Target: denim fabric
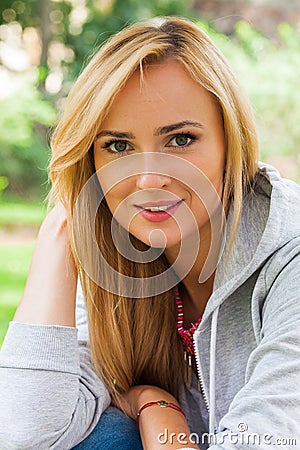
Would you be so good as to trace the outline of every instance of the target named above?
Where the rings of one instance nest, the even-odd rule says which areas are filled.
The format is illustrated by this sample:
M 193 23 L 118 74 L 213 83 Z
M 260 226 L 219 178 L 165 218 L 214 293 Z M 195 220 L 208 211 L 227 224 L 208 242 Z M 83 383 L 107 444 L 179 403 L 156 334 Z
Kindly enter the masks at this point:
M 91 434 L 82 442 L 73 448 L 73 450 L 134 450 L 143 450 L 139 432 L 138 431 L 134 420 L 128 417 L 117 408 L 110 406 L 103 412 L 97 425 Z

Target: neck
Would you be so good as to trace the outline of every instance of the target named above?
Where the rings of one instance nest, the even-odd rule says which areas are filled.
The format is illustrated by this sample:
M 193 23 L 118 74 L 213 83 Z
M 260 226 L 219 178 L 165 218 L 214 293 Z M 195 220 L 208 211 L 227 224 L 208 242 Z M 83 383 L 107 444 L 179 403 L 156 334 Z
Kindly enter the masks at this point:
M 193 322 L 203 315 L 204 310 L 208 300 L 212 293 L 215 271 L 203 282 L 199 284 L 199 275 L 203 268 L 209 253 L 211 241 L 210 236 L 210 228 L 201 232 L 201 237 L 200 244 L 195 261 L 192 266 L 187 275 L 180 277 L 182 281 L 182 288 L 179 290 L 184 304 L 184 313 L 185 321 L 189 323 Z M 179 253 L 180 247 L 179 245 L 177 248 L 173 247 L 165 250 L 165 253 L 170 265 L 173 265 Z M 189 247 L 192 253 L 194 252 L 195 244 L 195 237 L 191 236 L 182 243 L 189 253 Z M 182 269 L 179 265 L 179 270 L 177 273 Z M 178 269 L 178 265 L 176 265 L 176 270 Z M 185 260 L 183 264 L 187 264 Z M 215 262 L 217 264 L 217 258 Z
M 180 293 L 184 307 L 184 322 L 187 327 L 192 323 L 196 322 L 198 318 L 203 316 L 206 305 L 212 293 L 213 289 L 214 277 L 214 273 L 206 282 L 200 284 L 195 280 L 188 277 L 183 280 L 180 289 Z

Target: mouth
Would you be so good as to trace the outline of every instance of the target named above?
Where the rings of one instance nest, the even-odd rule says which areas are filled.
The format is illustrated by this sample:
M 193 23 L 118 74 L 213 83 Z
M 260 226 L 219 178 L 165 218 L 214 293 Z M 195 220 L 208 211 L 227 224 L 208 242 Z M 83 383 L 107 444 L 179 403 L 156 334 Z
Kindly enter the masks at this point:
M 148 221 L 153 222 L 162 222 L 167 220 L 174 215 L 175 212 L 178 208 L 183 202 L 184 200 L 182 199 L 178 201 L 151 202 L 138 205 L 135 205 L 140 211 L 141 216 Z
M 167 203 L 168 202 L 158 202 L 146 203 L 139 205 L 135 205 L 138 209 L 154 212 L 164 212 L 168 210 L 173 208 L 181 203 L 184 200 L 178 200 L 180 201 L 171 202 L 171 201 Z

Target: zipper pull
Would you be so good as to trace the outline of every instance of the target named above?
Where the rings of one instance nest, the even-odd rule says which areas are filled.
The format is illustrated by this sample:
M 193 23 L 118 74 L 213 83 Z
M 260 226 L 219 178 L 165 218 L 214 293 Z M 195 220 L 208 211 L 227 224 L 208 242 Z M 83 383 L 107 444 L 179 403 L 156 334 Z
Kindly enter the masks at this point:
M 184 351 L 184 383 L 187 383 L 187 353 L 188 352 Z
M 200 380 L 198 376 L 197 379 L 197 388 L 198 392 L 202 393 L 202 390 Z
M 188 362 L 187 379 L 187 383 L 189 387 L 191 387 L 192 381 L 192 355 L 189 354 L 188 357 Z

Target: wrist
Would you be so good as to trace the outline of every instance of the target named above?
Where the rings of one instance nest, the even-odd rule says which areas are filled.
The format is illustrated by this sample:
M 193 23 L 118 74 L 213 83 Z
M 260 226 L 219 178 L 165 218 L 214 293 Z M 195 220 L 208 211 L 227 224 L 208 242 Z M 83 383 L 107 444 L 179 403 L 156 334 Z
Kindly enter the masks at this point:
M 160 400 L 156 401 L 151 401 L 144 404 L 142 406 L 139 410 L 136 416 L 136 425 L 139 430 L 139 421 L 141 413 L 146 409 L 151 407 L 170 408 L 180 413 L 185 417 L 185 413 L 184 412 L 178 404 L 172 402 L 168 402 L 164 400 Z
M 168 392 L 160 388 L 153 386 L 140 386 L 140 391 L 137 397 L 134 407 L 134 417 L 135 417 L 144 404 L 151 402 L 155 402 L 163 400 L 174 404 L 179 406 L 179 404 L 175 397 Z

